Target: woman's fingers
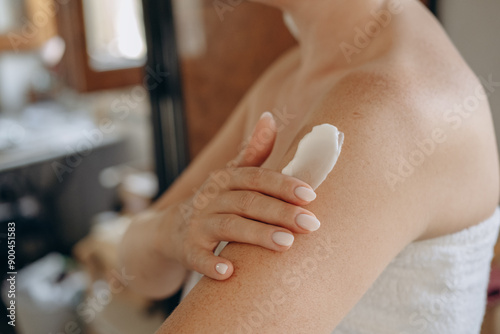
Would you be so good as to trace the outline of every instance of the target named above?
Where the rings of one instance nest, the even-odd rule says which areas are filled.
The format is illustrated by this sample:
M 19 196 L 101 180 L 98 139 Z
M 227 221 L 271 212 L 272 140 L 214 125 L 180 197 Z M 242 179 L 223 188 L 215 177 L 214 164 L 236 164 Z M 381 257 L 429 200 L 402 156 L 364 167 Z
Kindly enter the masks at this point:
M 244 218 L 234 214 L 212 214 L 205 217 L 203 228 L 203 235 L 205 235 L 209 242 L 201 242 L 196 246 L 192 246 L 185 250 L 185 266 L 213 279 L 220 280 L 224 280 L 230 277 L 234 270 L 232 263 L 228 260 L 219 256 L 214 256 L 213 249 L 203 248 L 202 244 L 218 244 L 218 240 L 224 240 L 230 242 L 236 242 L 256 245 L 270 250 L 279 251 L 286 251 L 291 247 L 294 241 L 294 236 L 289 230 L 279 227 Z
M 283 251 L 287 250 L 292 246 L 294 239 L 293 234 L 287 229 L 244 218 L 240 216 L 232 214 L 213 214 L 208 217 L 205 225 L 207 234 L 211 236 L 215 240 L 224 240 L 230 242 L 236 242 L 250 244 L 276 251 Z
M 268 249 L 276 251 L 285 251 L 291 247 L 294 240 L 294 236 L 289 230 L 248 219 L 232 214 L 213 214 L 205 217 L 204 223 L 203 234 L 208 238 L 213 240 L 210 243 L 218 244 L 218 240 L 224 240 L 230 242 L 236 242 L 256 245 Z M 190 247 L 185 252 L 185 266 L 213 279 L 220 280 L 224 280 L 230 277 L 234 270 L 232 263 L 228 260 L 219 256 L 215 256 L 212 249 L 205 249 L 200 246 L 206 242 L 200 242 L 198 246 Z
M 258 167 L 247 167 L 245 168 L 223 169 L 211 175 L 215 184 L 222 185 L 229 190 L 250 190 L 271 196 L 296 205 L 307 205 L 316 198 L 316 194 L 312 188 L 306 183 L 298 179 L 271 170 Z
M 213 213 L 226 214 L 232 214 L 264 223 L 282 227 L 296 233 L 307 233 L 315 231 L 319 229 L 320 223 L 313 213 L 303 208 L 257 192 L 251 191 L 233 191 L 226 192 L 220 196 L 219 201 L 211 208 Z
M 220 280 L 224 280 L 230 277 L 234 270 L 232 263 L 228 260 L 218 256 L 215 256 L 212 251 L 201 249 L 191 250 L 191 254 L 195 254 L 190 257 L 187 262 L 188 267 L 200 273 L 213 279 Z

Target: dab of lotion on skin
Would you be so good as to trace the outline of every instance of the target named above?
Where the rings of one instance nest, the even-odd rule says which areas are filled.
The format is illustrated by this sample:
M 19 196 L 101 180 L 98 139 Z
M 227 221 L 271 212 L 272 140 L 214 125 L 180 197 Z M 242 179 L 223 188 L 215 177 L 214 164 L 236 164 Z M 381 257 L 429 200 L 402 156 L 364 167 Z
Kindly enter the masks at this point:
M 336 163 L 340 154 L 344 138 L 344 134 L 331 124 L 323 124 L 314 127 L 310 133 L 306 134 L 299 143 L 294 157 L 286 167 L 282 170 L 282 174 L 288 175 L 299 179 L 309 184 L 314 190 L 318 188 L 332 170 Z

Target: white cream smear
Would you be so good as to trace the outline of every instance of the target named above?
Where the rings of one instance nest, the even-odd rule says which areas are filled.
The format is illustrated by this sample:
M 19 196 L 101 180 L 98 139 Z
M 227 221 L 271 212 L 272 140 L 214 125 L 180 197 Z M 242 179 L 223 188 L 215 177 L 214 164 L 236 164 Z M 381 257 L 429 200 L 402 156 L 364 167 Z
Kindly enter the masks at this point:
M 344 139 L 344 134 L 338 130 L 335 126 L 326 123 L 313 127 L 311 132 L 305 135 L 299 143 L 295 155 L 288 165 L 282 170 L 282 174 L 297 178 L 309 184 L 315 190 L 321 185 L 328 175 L 333 169 L 341 152 Z M 198 282 L 204 276 L 193 271 L 190 275 L 185 284 L 181 298 L 183 299 Z M 214 253 L 217 257 L 229 242 L 220 242 Z
M 282 170 L 282 174 L 292 176 L 301 180 L 307 183 L 315 190 L 318 188 L 332 170 L 336 163 L 341 152 L 344 138 L 344 134 L 331 124 L 323 124 L 314 127 L 310 133 L 306 134 L 299 143 L 294 157 L 288 165 Z

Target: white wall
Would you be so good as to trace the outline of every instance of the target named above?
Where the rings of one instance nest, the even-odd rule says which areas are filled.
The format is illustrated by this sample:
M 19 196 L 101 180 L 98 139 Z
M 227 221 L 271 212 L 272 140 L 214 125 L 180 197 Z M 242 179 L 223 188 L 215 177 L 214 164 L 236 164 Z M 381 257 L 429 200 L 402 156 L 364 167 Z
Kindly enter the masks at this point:
M 500 83 L 500 0 L 439 0 L 440 4 L 439 12 L 441 21 L 455 44 L 476 74 L 486 78 L 491 74 L 493 77 L 493 81 Z M 500 148 L 500 87 L 497 87 L 495 91 L 490 97 L 490 101 L 496 129 L 497 139 Z

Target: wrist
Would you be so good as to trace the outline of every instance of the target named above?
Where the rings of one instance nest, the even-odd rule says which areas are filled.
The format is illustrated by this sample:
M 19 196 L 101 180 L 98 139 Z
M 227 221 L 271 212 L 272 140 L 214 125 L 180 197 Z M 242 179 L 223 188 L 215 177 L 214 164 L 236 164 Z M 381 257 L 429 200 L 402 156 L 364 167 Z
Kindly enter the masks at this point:
M 173 260 L 177 262 L 175 240 L 175 221 L 176 219 L 172 213 L 173 209 L 174 208 L 170 207 L 165 209 L 159 210 L 150 209 L 147 213 L 147 219 L 152 220 L 151 237 L 150 236 L 153 254 L 152 255 L 165 261 Z

